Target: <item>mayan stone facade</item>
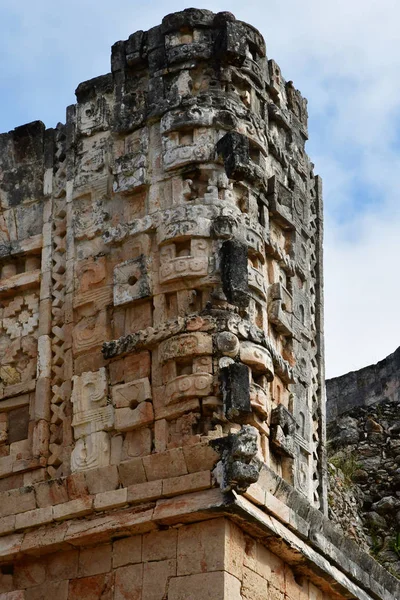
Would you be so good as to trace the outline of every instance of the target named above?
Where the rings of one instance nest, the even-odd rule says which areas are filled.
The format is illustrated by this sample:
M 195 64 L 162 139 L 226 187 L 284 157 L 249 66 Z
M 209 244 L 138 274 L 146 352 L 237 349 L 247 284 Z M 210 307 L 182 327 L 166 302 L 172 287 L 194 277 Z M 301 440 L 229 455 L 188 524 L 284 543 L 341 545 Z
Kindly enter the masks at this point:
M 0 599 L 114 600 L 251 600 L 394 599 L 400 596 L 397 582 L 334 528 L 326 518 L 326 492 L 322 296 L 322 186 L 304 149 L 307 138 L 307 104 L 293 84 L 284 80 L 277 64 L 266 57 L 264 42 L 258 31 L 227 14 L 191 9 L 165 17 L 161 25 L 133 35 L 112 47 L 111 73 L 78 85 L 77 104 L 68 108 L 66 124 L 49 130 L 37 121 L 0 136 L 0 325 Z

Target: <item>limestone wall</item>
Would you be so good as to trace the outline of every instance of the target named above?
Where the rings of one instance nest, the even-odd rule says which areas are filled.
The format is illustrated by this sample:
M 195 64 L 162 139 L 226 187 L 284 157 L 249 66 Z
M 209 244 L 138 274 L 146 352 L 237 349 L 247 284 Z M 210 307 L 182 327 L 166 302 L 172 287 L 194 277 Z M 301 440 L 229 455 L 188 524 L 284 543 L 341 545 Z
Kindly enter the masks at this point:
M 332 518 L 346 531 L 352 531 L 353 536 L 395 575 L 400 576 L 399 546 L 400 474 L 400 443 L 398 437 L 400 429 L 399 407 L 400 371 L 400 348 L 377 364 L 327 381 L 328 451 L 331 475 L 330 512 Z
M 306 498 L 264 465 L 257 483 L 250 486 L 244 495 L 222 492 L 212 479 L 210 471 L 195 472 L 200 465 L 210 465 L 216 460 L 207 444 L 200 455 L 198 446 L 184 456 L 185 463 L 193 473 L 171 477 L 176 459 L 173 454 L 160 455 L 159 467 L 142 483 L 137 483 L 138 463 L 134 460 L 115 466 L 96 469 L 0 493 L 0 570 L 3 576 L 0 582 L 0 600 L 43 598 L 56 588 L 69 599 L 88 592 L 85 586 L 94 586 L 93 597 L 119 597 L 118 580 L 125 577 L 138 588 L 138 598 L 142 600 L 143 572 L 138 568 L 119 571 L 121 565 L 106 558 L 100 568 L 106 570 L 95 572 L 98 557 L 108 556 L 120 546 L 129 545 L 129 537 L 144 535 L 143 540 L 155 538 L 164 550 L 175 556 L 174 542 L 189 524 L 202 522 L 186 536 L 187 555 L 193 556 L 193 571 L 173 585 L 194 586 L 192 600 L 229 598 L 240 589 L 240 598 L 257 599 L 268 590 L 279 598 L 317 598 L 321 597 L 395 600 L 400 595 L 400 584 L 346 535 L 342 533 L 317 509 L 312 507 Z M 199 563 L 206 572 L 219 569 L 207 567 L 205 556 L 223 555 L 241 556 L 245 569 L 236 573 L 226 569 L 233 578 L 220 573 L 209 578 L 213 582 L 220 577 L 214 596 L 210 595 L 206 577 L 203 586 L 198 575 Z M 220 532 L 212 535 L 215 518 L 226 523 Z M 154 597 L 164 600 L 165 588 L 158 587 Z M 48 566 L 54 560 L 59 562 L 59 573 Z M 160 541 L 164 537 L 172 547 L 169 551 Z M 85 560 L 86 567 L 75 567 L 79 560 Z M 69 571 L 69 558 L 72 554 L 74 567 Z M 182 577 L 171 568 L 170 577 Z M 128 547 L 126 553 L 128 562 L 133 551 Z M 130 581 L 130 570 L 135 574 L 134 581 Z M 277 564 L 279 573 L 271 576 Z M 178 565 L 181 556 L 178 545 Z M 175 533 L 165 534 L 172 528 Z
M 399 402 L 400 378 L 400 347 L 395 352 L 377 363 L 326 381 L 327 397 L 327 419 L 328 423 L 332 421 L 337 417 L 357 407 L 368 407 L 385 399 Z
M 296 564 L 291 566 L 271 550 L 271 540 L 256 540 L 227 518 L 215 518 L 210 520 L 120 538 L 110 543 L 100 543 L 82 548 L 71 546 L 69 550 L 60 550 L 39 557 L 35 556 L 16 561 L 12 567 L 3 568 L 0 580 L 2 600 L 44 600 L 55 596 L 59 600 L 185 600 L 212 600 L 225 598 L 231 600 L 336 600 L 350 598 L 348 590 L 332 583 Z M 354 589 L 355 597 L 365 599 L 369 597 Z
M 398 583 L 339 533 L 326 518 L 325 404 L 324 400 L 321 184 L 305 151 L 307 136 L 307 103 L 266 54 L 265 43 L 258 31 L 229 14 L 192 9 L 164 17 L 162 24 L 146 32 L 139 31 L 112 47 L 111 73 L 78 85 L 77 104 L 68 108 L 66 124 L 47 131 L 39 121 L 0 136 L 0 567 L 3 573 L 0 600 L 37 599 L 56 594 L 66 598 L 202 599 L 275 597 L 288 600 L 326 598 L 393 599 L 400 596 Z
M 400 577 L 400 535 L 400 446 L 399 433 L 400 429 L 399 406 L 396 400 L 383 399 L 366 408 L 362 407 L 355 408 L 329 425 L 328 429 L 330 444 L 329 459 L 337 469 L 345 473 L 342 491 L 331 495 L 331 506 L 332 516 L 347 531 L 349 526 L 347 522 L 348 512 L 343 510 L 341 500 L 350 490 L 354 501 L 353 518 L 358 521 L 358 526 L 370 552 L 395 575 Z
M 226 436 L 249 424 L 254 440 L 254 460 L 242 487 L 256 477 L 257 464 L 266 463 L 303 492 L 313 504 L 325 508 L 321 257 L 322 229 L 321 185 L 304 150 L 307 133 L 307 107 L 299 92 L 282 77 L 278 64 L 266 58 L 264 42 L 255 28 L 235 20 L 232 14 L 191 10 L 166 17 L 161 25 L 112 46 L 111 73 L 78 85 L 77 104 L 68 108 L 66 124 L 47 131 L 39 121 L 1 136 L 0 172 L 1 232 L 1 329 L 0 477 L 13 479 L 15 486 L 104 466 Z M 225 470 L 225 487 L 235 477 Z
M 236 526 L 227 520 L 219 519 L 119 539 L 112 543 L 54 553 L 47 557 L 26 559 L 15 563 L 12 571 L 3 573 L 1 580 L 2 589 L 7 591 L 6 600 L 48 599 L 55 596 L 59 600 L 122 600 L 128 598 L 132 600 L 187 600 L 192 597 L 201 600 L 220 598 L 255 600 L 268 597 L 277 600 L 294 600 L 305 599 L 319 600 L 330 598 L 303 577 L 296 580 L 292 570 L 280 559 L 261 544 L 247 536 Z

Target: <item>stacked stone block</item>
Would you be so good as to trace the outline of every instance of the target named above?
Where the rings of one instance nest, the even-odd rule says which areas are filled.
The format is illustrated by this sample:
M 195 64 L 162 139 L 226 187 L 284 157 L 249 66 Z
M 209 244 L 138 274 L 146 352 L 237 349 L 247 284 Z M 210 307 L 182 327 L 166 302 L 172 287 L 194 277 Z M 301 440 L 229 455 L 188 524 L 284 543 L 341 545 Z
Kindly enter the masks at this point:
M 227 14 L 191 9 L 165 17 L 161 25 L 112 46 L 111 73 L 78 85 L 77 104 L 68 108 L 66 125 L 47 130 L 37 122 L 0 136 L 1 268 L 0 295 L 0 535 L 1 600 L 46 598 L 55 593 L 62 598 L 125 598 L 168 600 L 191 598 L 297 599 L 394 597 L 396 584 L 337 534 L 326 520 L 322 298 L 322 187 L 304 150 L 307 134 L 307 105 L 292 83 L 284 80 L 276 63 L 266 58 L 264 41 L 256 30 Z
M 48 598 L 56 595 L 59 600 L 96 600 L 100 598 L 107 600 L 137 599 L 156 600 L 166 597 L 171 600 L 227 598 L 231 600 L 272 598 L 276 600 L 330 599 L 334 596 L 326 595 L 304 577 L 298 579 L 282 560 L 264 547 L 245 535 L 239 527 L 222 518 L 216 518 L 205 523 L 185 525 L 179 528 L 146 533 L 85 549 L 72 548 L 68 551 L 56 553 L 45 560 L 33 558 L 16 563 L 12 573 L 5 573 L 2 578 L 2 586 L 12 588 L 14 583 L 26 591 L 8 596 L 14 600 L 26 598 Z

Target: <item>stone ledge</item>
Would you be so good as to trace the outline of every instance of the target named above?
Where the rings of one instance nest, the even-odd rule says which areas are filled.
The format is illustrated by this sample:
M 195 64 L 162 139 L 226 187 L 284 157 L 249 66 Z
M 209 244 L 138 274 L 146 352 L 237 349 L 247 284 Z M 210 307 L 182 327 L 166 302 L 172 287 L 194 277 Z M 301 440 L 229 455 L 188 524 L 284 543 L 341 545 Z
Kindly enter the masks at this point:
M 30 529 L 57 521 L 62 521 L 108 510 L 115 510 L 130 504 L 138 504 L 205 490 L 213 485 L 210 471 L 201 471 L 179 476 L 137 483 L 122 487 L 116 467 L 106 467 L 99 469 L 73 475 L 57 481 L 51 480 L 33 485 L 0 493 L 0 537 L 16 531 Z M 96 477 L 102 477 L 102 481 L 95 484 Z
M 82 473 L 78 473 L 57 481 L 53 480 L 1 493 L 0 501 L 0 561 L 10 560 L 14 552 L 33 552 L 36 548 L 39 553 L 63 547 L 65 543 L 76 545 L 83 543 L 81 538 L 92 543 L 105 539 L 123 523 L 127 515 L 139 514 L 147 507 L 146 512 L 151 511 L 151 518 L 145 522 L 135 517 L 132 522 L 132 527 L 148 527 L 169 526 L 210 517 L 210 512 L 222 510 L 221 505 L 226 507 L 226 499 L 217 488 L 212 488 L 211 471 L 202 471 L 151 481 L 145 481 L 121 487 L 117 466 L 112 466 Z M 338 569 L 359 586 L 372 591 L 373 598 L 386 598 L 382 589 L 400 598 L 400 583 L 386 572 L 372 557 L 360 551 L 354 542 L 345 538 L 335 526 L 317 509 L 312 507 L 306 498 L 300 494 L 271 470 L 264 466 L 258 483 L 249 487 L 244 497 L 234 495 L 228 504 L 233 515 L 237 505 L 240 510 L 257 511 L 261 520 L 271 518 L 287 530 L 289 538 L 293 535 L 306 548 L 327 560 L 332 568 Z M 168 452 L 160 453 L 160 460 L 164 465 Z M 101 478 L 101 484 L 94 485 L 95 478 Z M 75 521 L 81 516 L 87 516 L 87 520 Z M 129 505 L 133 507 L 116 513 Z
M 264 511 L 275 518 L 306 543 L 313 549 L 325 557 L 352 580 L 373 594 L 373 598 L 384 598 L 380 590 L 384 589 L 394 595 L 389 597 L 400 598 L 400 582 L 391 575 L 368 554 L 360 551 L 356 543 L 345 537 L 335 525 L 317 509 L 311 506 L 308 500 L 269 468 L 264 465 L 258 483 L 251 486 L 245 494 L 246 498 L 237 497 L 239 502 L 246 502 L 250 507 L 252 502 L 258 506 L 257 510 Z
M 18 288 L 19 290 L 26 289 L 30 287 L 38 286 L 40 282 L 40 269 L 32 271 L 15 275 L 4 280 L 0 281 L 0 293 L 5 293 L 14 292 Z
M 146 502 L 146 483 L 149 491 L 155 483 L 153 490 L 160 486 L 155 498 L 172 496 L 209 487 L 211 483 L 211 473 L 218 456 L 206 441 L 202 443 L 182 448 L 177 448 L 153 454 L 148 457 L 136 457 L 118 464 L 75 473 L 63 478 L 42 481 L 29 485 L 0 492 L 0 533 L 2 529 L 2 518 L 32 510 L 57 505 L 89 495 L 94 496 L 99 493 L 111 491 L 121 488 L 128 488 L 128 502 Z M 19 471 L 29 468 L 42 466 L 43 459 L 30 461 L 22 460 L 14 463 L 14 470 Z M 10 457 L 4 457 L 0 462 L 0 471 L 7 468 Z
M 227 516 L 251 535 L 263 540 L 269 549 L 290 564 L 300 575 L 304 575 L 326 590 L 332 589 L 348 598 L 356 598 L 360 600 L 395 600 L 400 597 L 400 583 L 387 573 L 378 564 L 373 571 L 366 572 L 360 564 L 356 570 L 349 572 L 335 564 L 314 547 L 292 531 L 275 517 L 264 512 L 245 498 L 234 493 L 224 494 L 217 488 L 205 491 L 192 493 L 169 499 L 161 499 L 154 503 L 145 504 L 138 507 L 101 515 L 90 516 L 85 519 L 73 519 L 26 532 L 10 535 L 2 538 L 0 546 L 0 563 L 6 563 L 21 558 L 25 555 L 37 555 L 89 545 L 107 542 L 119 536 L 126 536 L 144 533 L 171 526 L 205 520 L 223 515 Z M 331 550 L 336 548 L 330 543 Z

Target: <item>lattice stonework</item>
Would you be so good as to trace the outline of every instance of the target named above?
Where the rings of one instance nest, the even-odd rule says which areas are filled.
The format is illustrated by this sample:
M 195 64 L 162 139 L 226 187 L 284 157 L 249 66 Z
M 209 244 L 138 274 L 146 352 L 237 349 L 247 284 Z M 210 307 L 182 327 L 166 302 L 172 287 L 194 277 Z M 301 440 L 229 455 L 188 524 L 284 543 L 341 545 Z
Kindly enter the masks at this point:
M 67 448 L 71 445 L 69 403 L 71 374 L 65 367 L 67 344 L 66 280 L 66 230 L 67 226 L 66 211 L 66 158 L 65 154 L 66 142 L 66 133 L 64 127 L 59 127 L 56 133 L 55 144 L 55 163 L 53 171 L 53 186 L 52 190 L 53 204 L 53 215 L 51 231 L 52 258 L 51 267 L 51 345 L 52 352 L 51 367 L 51 390 L 49 455 L 48 462 L 48 472 L 51 477 L 56 477 L 69 472 L 67 465 L 70 453 Z
M 48 131 L 38 122 L 0 137 L 1 263 L 0 298 L 0 477 L 12 473 L 16 463 L 28 479 L 54 478 L 182 449 L 212 447 L 221 457 L 213 474 L 213 485 L 242 493 L 259 478 L 263 464 L 301 492 L 312 504 L 325 509 L 322 290 L 322 187 L 304 150 L 307 137 L 307 104 L 293 84 L 284 80 L 277 64 L 266 57 L 264 41 L 256 30 L 225 13 L 188 10 L 146 33 L 139 32 L 112 47 L 112 72 L 78 86 L 76 104 L 67 110 L 67 124 Z M 16 175 L 25 184 L 14 186 Z M 142 483 L 139 466 L 136 481 Z

